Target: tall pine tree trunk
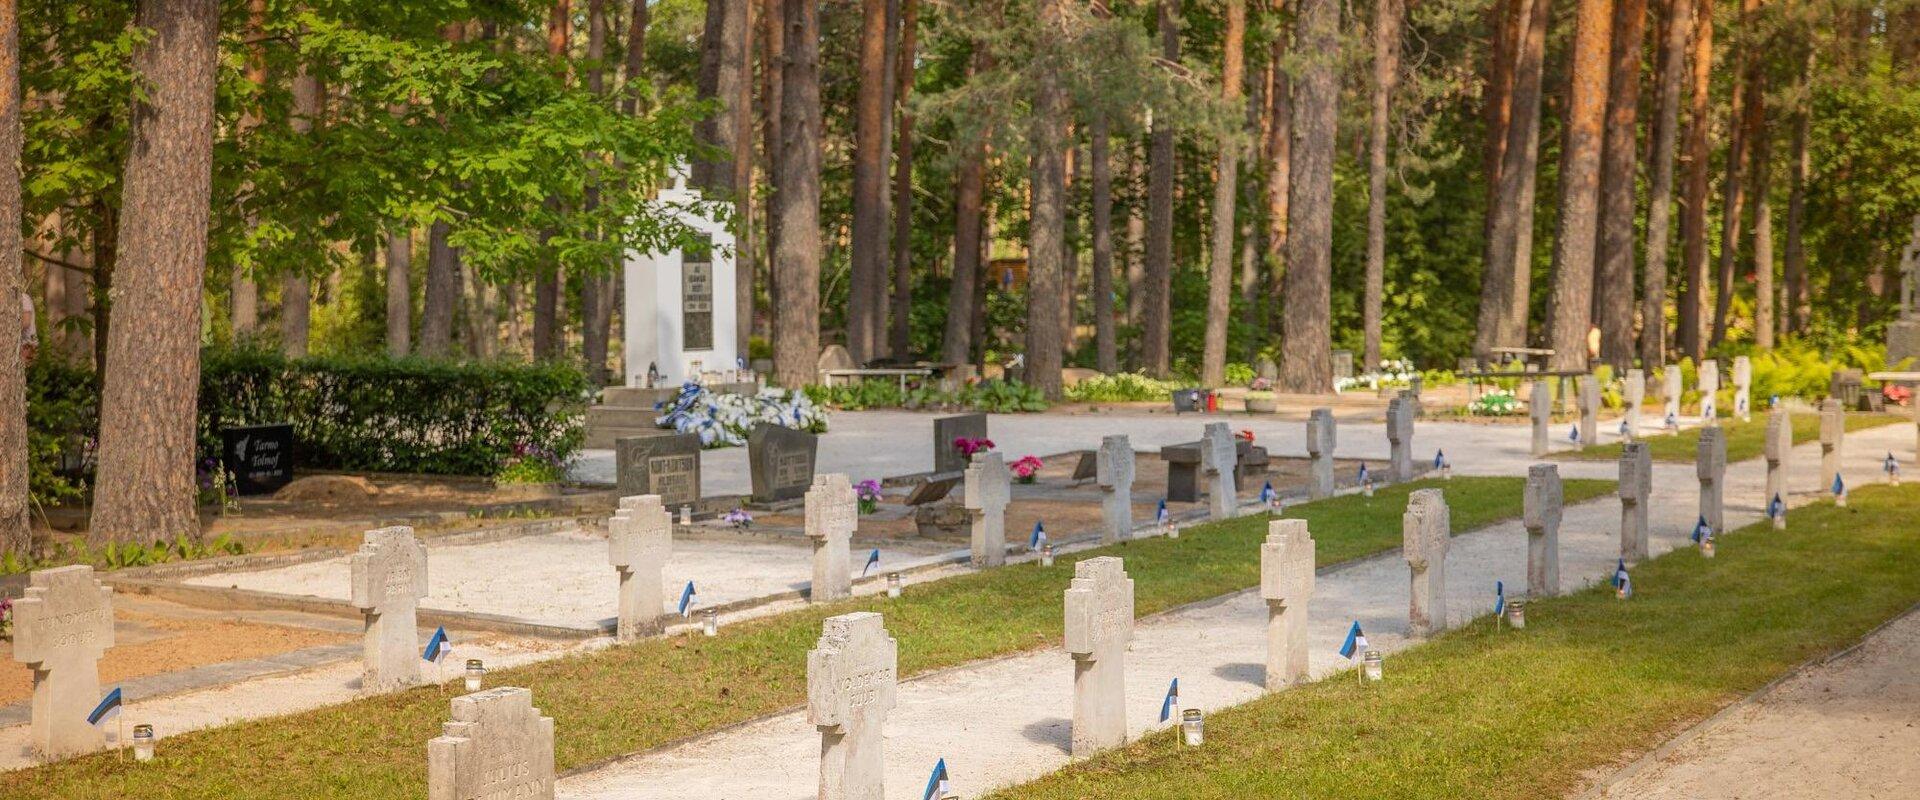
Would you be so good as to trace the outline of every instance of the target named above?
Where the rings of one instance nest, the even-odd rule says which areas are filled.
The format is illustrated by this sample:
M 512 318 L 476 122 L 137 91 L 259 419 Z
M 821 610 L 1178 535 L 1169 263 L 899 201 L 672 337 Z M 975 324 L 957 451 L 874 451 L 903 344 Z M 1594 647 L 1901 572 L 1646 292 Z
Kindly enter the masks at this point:
M 608 362 L 613 294 L 612 274 L 617 270 L 617 265 L 604 263 L 580 276 L 581 290 L 580 300 L 582 353 L 590 385 L 595 387 L 606 386 L 609 379 Z M 598 96 L 605 96 L 607 89 L 604 68 L 609 31 L 605 0 L 589 0 L 587 13 L 588 25 L 586 82 L 589 91 Z M 599 188 L 590 186 L 584 196 L 586 211 L 591 214 L 600 204 Z M 605 234 L 597 231 L 596 238 Z
M 1219 147 L 1212 210 L 1212 232 L 1209 253 L 1209 286 L 1201 381 L 1206 386 L 1223 386 L 1233 281 L 1235 209 L 1237 199 L 1238 131 L 1223 134 Z M 1242 85 L 1244 81 L 1244 36 L 1246 24 L 1245 0 L 1226 0 L 1226 25 L 1223 41 L 1223 70 L 1221 76 L 1223 101 L 1235 112 L 1242 102 Z
M 1751 143 L 1748 136 L 1752 126 L 1747 121 L 1755 102 L 1755 64 L 1762 60 L 1752 51 L 1757 34 L 1755 27 L 1758 0 L 1741 0 L 1738 35 L 1733 44 L 1734 58 L 1734 83 L 1729 118 L 1730 137 L 1723 190 L 1721 241 L 1709 346 L 1717 346 L 1725 340 L 1735 290 L 1735 274 L 1743 233 Z
M 1404 12 L 1401 0 L 1374 0 L 1373 67 L 1369 135 L 1369 192 L 1366 253 L 1362 308 L 1365 368 L 1372 369 L 1382 362 L 1381 322 L 1384 293 L 1385 226 L 1388 155 L 1388 133 L 1391 99 L 1399 78 L 1400 43 Z
M 237 340 L 251 336 L 259 325 L 259 287 L 241 265 L 235 264 L 230 279 L 230 311 L 233 332 Z M 265 97 L 268 81 L 265 47 L 265 30 L 267 10 L 266 0 L 247 0 L 247 34 L 249 41 L 246 51 L 246 78 L 261 97 Z M 250 104 L 242 116 L 238 127 L 242 136 L 259 127 L 264 119 L 259 103 Z M 257 221 L 249 212 L 246 226 L 251 229 Z
M 1810 125 L 1810 102 L 1806 96 L 1806 89 L 1814 64 L 1813 50 L 1810 44 L 1802 42 L 1806 52 L 1798 79 L 1797 103 L 1794 110 L 1789 179 L 1789 203 L 1784 245 L 1784 308 L 1780 310 L 1785 319 L 1785 329 L 1790 336 L 1804 331 L 1810 313 L 1808 280 L 1804 242 L 1807 185 L 1810 169 L 1809 143 Z
M 777 238 L 780 227 L 777 217 L 780 168 L 779 163 L 782 138 L 780 129 L 781 113 L 785 13 L 783 0 L 759 0 L 761 4 L 761 42 L 762 80 L 759 110 L 762 133 L 762 153 L 767 189 L 762 200 L 763 232 L 761 245 L 763 249 L 770 300 L 774 298 L 772 271 L 773 254 L 778 250 Z
M 1514 74 L 1500 167 L 1493 205 L 1488 209 L 1489 224 L 1474 354 L 1484 361 L 1494 361 L 1493 348 L 1523 346 L 1526 342 L 1532 271 L 1532 245 L 1535 175 L 1537 167 L 1545 42 L 1551 7 L 1549 0 L 1518 0 L 1517 14 L 1522 21 L 1516 31 Z
M 903 360 L 911 358 L 912 250 L 912 214 L 913 202 L 912 181 L 914 148 L 913 133 L 914 117 L 908 105 L 915 73 L 914 64 L 917 46 L 918 0 L 905 0 L 903 4 L 899 48 L 894 62 L 896 98 L 894 105 L 898 109 L 892 210 L 893 232 L 891 247 L 893 280 L 889 350 L 895 357 Z
M 1486 202 L 1488 210 L 1485 225 L 1490 234 L 1493 221 L 1492 209 L 1501 202 L 1500 179 L 1512 116 L 1512 102 L 1518 55 L 1531 7 L 1528 0 L 1496 0 L 1489 10 L 1489 26 L 1492 32 L 1491 52 L 1482 111 L 1487 134 L 1482 153 L 1483 171 L 1486 177 Z
M 1105 115 L 1096 112 L 1090 124 L 1090 199 L 1092 251 L 1091 261 L 1096 357 L 1096 367 L 1100 372 L 1111 374 L 1118 371 L 1113 272 L 1112 219 L 1112 173 L 1109 149 L 1109 124 Z
M 875 336 L 880 331 L 880 296 L 884 291 L 887 262 L 888 217 L 886 207 L 887 164 L 890 145 L 886 138 L 886 119 L 890 98 L 885 94 L 887 16 L 885 0 L 862 0 L 862 25 L 859 40 L 858 63 L 859 77 L 855 112 L 852 193 L 851 271 L 849 281 L 848 348 L 855 361 L 863 364 L 878 356 L 880 348 Z
M 1683 144 L 1686 169 L 1683 191 L 1681 229 L 1683 282 L 1678 312 L 1677 350 L 1696 361 L 1703 357 L 1705 348 L 1705 323 L 1708 246 L 1707 205 L 1709 186 L 1710 156 L 1713 0 L 1698 0 L 1692 35 L 1693 49 L 1690 74 L 1689 118 Z
M 775 235 L 778 246 L 773 265 L 775 377 L 779 384 L 794 389 L 813 382 L 819 353 L 820 181 L 821 110 L 820 105 L 818 0 L 785 0 L 783 42 L 785 56 L 782 79 L 781 122 L 782 145 L 777 185 L 778 209 Z
M 1280 388 L 1292 393 L 1325 393 L 1332 389 L 1331 339 L 1330 324 L 1333 169 L 1337 121 L 1340 5 L 1334 0 L 1296 0 L 1295 43 L 1306 58 L 1295 96 L 1293 163 L 1287 264 L 1285 278 Z
M 1271 118 L 1264 147 L 1264 158 L 1267 170 L 1264 189 L 1266 208 L 1265 260 L 1270 274 L 1270 290 L 1276 298 L 1281 294 L 1288 241 L 1289 202 L 1291 189 L 1292 103 L 1292 79 L 1285 69 L 1292 31 L 1289 16 L 1279 22 L 1271 43 L 1269 60 L 1276 65 L 1267 99 Z
M 1173 241 L 1173 200 L 1175 173 L 1174 131 L 1170 121 L 1163 117 L 1153 120 L 1148 182 L 1148 216 L 1142 303 L 1141 363 L 1144 370 L 1155 377 L 1167 378 L 1171 367 L 1170 344 L 1170 297 Z M 1158 0 L 1158 26 L 1163 58 L 1169 63 L 1179 63 L 1178 0 Z
M 1593 287 L 1596 321 L 1601 333 L 1600 358 L 1621 374 L 1634 363 L 1634 347 L 1636 188 L 1639 145 L 1637 136 L 1641 67 L 1647 0 L 1615 0 L 1604 136 L 1600 183 L 1600 224 L 1597 241 L 1597 262 Z
M 1029 127 L 1030 191 L 1027 324 L 1025 363 L 1025 381 L 1054 401 L 1062 395 L 1061 369 L 1065 322 L 1059 300 L 1067 257 L 1066 238 L 1066 117 L 1069 112 L 1057 60 L 1062 43 L 1059 39 L 1065 0 L 1036 0 L 1035 12 L 1039 28 L 1039 60 L 1034 80 L 1033 117 Z
M 22 109 L 20 103 L 20 44 L 17 0 L 0 0 L 0 224 L 0 278 L 0 554 L 27 554 L 31 545 L 25 381 L 21 313 L 22 275 L 22 221 L 21 156 L 23 145 Z
M 410 350 L 411 320 L 411 288 L 412 230 L 402 229 L 387 234 L 385 251 L 386 338 L 388 354 L 395 358 L 407 356 Z
M 201 304 L 209 216 L 219 4 L 216 0 L 141 0 L 135 22 L 152 33 L 133 49 L 132 69 L 146 91 L 135 100 L 123 183 L 113 327 L 109 331 L 102 391 L 97 475 L 89 539 L 95 542 L 199 537 L 194 480 Z
M 1764 349 L 1774 346 L 1775 333 L 1774 260 L 1770 198 L 1772 143 L 1765 106 L 1767 85 L 1765 59 L 1757 56 L 1768 51 L 1767 42 L 1756 48 L 1748 79 L 1748 99 L 1745 111 L 1745 140 L 1750 151 L 1751 205 L 1753 229 L 1754 340 L 1755 346 Z
M 1586 370 L 1588 363 L 1587 337 L 1591 321 L 1600 161 L 1606 107 L 1612 2 L 1608 0 L 1578 0 L 1571 58 L 1565 131 L 1560 164 L 1560 212 L 1557 225 L 1549 313 L 1553 367 L 1560 370 Z
M 1652 135 L 1652 158 L 1641 315 L 1640 356 L 1649 373 L 1665 362 L 1668 344 L 1665 312 L 1670 244 L 1678 115 L 1686 67 L 1686 46 L 1691 32 L 1694 0 L 1667 0 L 1668 8 L 1663 28 L 1664 38 L 1658 45 L 1661 49 L 1658 110 Z
M 308 354 L 312 307 L 312 280 L 297 268 L 282 277 L 281 316 L 280 326 L 282 350 L 288 358 L 301 358 Z M 322 90 L 318 79 L 303 60 L 292 82 L 293 109 L 289 124 L 294 133 L 303 136 L 310 135 L 320 120 L 322 104 Z M 319 253 L 321 249 L 318 242 L 313 242 L 309 252 Z
M 980 297 L 985 281 L 983 269 L 986 144 L 990 131 L 983 129 L 972 138 L 961 143 L 959 161 L 955 170 L 955 230 L 953 242 L 953 269 L 942 341 L 941 359 L 945 364 L 970 364 Z M 969 80 L 992 69 L 993 61 L 985 40 L 975 40 L 965 73 Z M 998 19 L 997 3 L 993 18 Z
M 458 252 L 450 244 L 451 225 L 446 220 L 437 220 L 429 225 L 427 269 L 423 284 L 417 353 L 427 358 L 443 358 L 449 355 L 453 338 L 454 318 L 461 284 Z M 464 25 L 453 23 L 442 27 L 442 38 L 451 43 L 460 43 L 464 38 Z M 535 340 L 541 338 L 539 320 L 536 316 Z

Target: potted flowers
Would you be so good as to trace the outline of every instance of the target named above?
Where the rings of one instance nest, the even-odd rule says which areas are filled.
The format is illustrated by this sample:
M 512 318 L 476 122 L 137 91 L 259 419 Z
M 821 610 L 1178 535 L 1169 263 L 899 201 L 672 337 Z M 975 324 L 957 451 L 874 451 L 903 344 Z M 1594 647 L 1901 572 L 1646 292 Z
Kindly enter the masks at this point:
M 1272 380 L 1265 378 L 1255 378 L 1249 385 L 1250 390 L 1244 397 L 1245 409 L 1250 413 L 1273 413 L 1277 411 L 1277 399 L 1272 390 Z
M 855 487 L 859 514 L 865 515 L 874 513 L 882 496 L 881 483 L 876 479 L 869 479 L 858 482 Z
M 992 450 L 995 446 L 991 439 L 983 438 L 957 437 L 953 442 L 954 447 L 964 459 L 970 461 L 972 456 L 976 453 Z
M 1039 470 L 1043 467 L 1043 462 L 1038 458 L 1032 455 L 1026 455 L 1009 466 L 1015 476 L 1016 481 L 1023 484 L 1030 484 L 1035 483 Z

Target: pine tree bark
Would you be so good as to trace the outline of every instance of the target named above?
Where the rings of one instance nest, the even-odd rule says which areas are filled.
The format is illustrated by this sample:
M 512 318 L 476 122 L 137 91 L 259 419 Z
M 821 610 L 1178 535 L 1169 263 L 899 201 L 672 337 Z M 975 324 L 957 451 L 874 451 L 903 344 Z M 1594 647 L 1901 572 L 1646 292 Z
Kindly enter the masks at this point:
M 1475 354 L 1481 361 L 1494 362 L 1493 348 L 1522 346 L 1526 343 L 1533 262 L 1532 253 L 1535 178 L 1537 170 L 1545 44 L 1551 8 L 1549 0 L 1518 0 L 1517 14 L 1521 20 L 1515 45 L 1513 82 L 1505 131 L 1507 142 L 1502 146 L 1495 201 L 1488 210 L 1489 224 L 1476 333 Z
M 1333 165 L 1337 122 L 1340 7 L 1335 0 L 1296 0 L 1296 45 L 1306 56 L 1295 97 L 1293 161 L 1287 266 L 1285 284 L 1280 385 L 1284 392 L 1324 394 L 1332 389 L 1330 317 Z
M 1694 0 L 1667 0 L 1667 10 L 1662 28 L 1660 71 L 1658 78 L 1658 112 L 1654 122 L 1640 335 L 1640 358 L 1649 372 L 1665 362 L 1668 343 L 1665 311 L 1667 291 L 1675 165 L 1675 146 L 1679 124 L 1678 114 L 1686 69 L 1686 50 L 1693 22 Z
M 1203 344 L 1202 385 L 1223 386 L 1233 281 L 1235 210 L 1237 199 L 1238 155 L 1237 132 L 1229 132 L 1220 141 L 1213 196 L 1207 317 Z M 1226 0 L 1226 25 L 1223 38 L 1222 100 L 1235 112 L 1243 102 L 1244 62 L 1244 38 L 1246 23 L 1245 0 Z
M 446 221 L 435 221 L 428 229 L 428 264 L 423 287 L 422 310 L 419 332 L 418 355 L 430 358 L 443 358 L 449 355 L 452 343 L 454 316 L 460 284 L 460 265 L 457 251 L 449 244 L 450 226 Z M 543 329 L 536 313 L 534 336 L 538 352 Z
M 887 266 L 887 216 L 885 203 L 888 155 L 891 148 L 886 139 L 885 119 L 891 99 L 885 94 L 886 54 L 886 0 L 862 0 L 862 24 L 859 41 L 858 80 L 854 125 L 851 258 L 849 282 L 848 348 L 855 361 L 863 364 L 877 357 L 879 348 L 874 336 L 878 330 L 879 295 L 883 293 Z
M 761 122 L 763 167 L 768 189 L 762 199 L 763 233 L 761 237 L 768 277 L 769 299 L 775 298 L 771 291 L 773 254 L 778 250 L 777 236 L 780 226 L 777 219 L 780 168 L 779 163 L 782 138 L 780 129 L 784 51 L 784 0 L 761 0 L 761 45 L 762 79 L 759 112 Z
M 296 270 L 283 275 L 281 301 L 281 336 L 282 352 L 289 358 L 302 358 L 308 354 L 312 307 L 312 285 L 310 277 Z M 322 111 L 322 90 L 318 79 L 303 60 L 291 82 L 293 107 L 289 125 L 295 134 L 303 136 L 310 135 L 319 122 Z M 319 242 L 314 242 L 313 252 L 319 252 Z
M 1369 135 L 1369 185 L 1366 254 L 1362 308 L 1364 351 L 1363 365 L 1369 370 L 1382 362 L 1381 326 L 1384 294 L 1385 225 L 1388 155 L 1388 134 L 1391 99 L 1399 80 L 1401 35 L 1405 12 L 1400 0 L 1375 0 L 1373 31 L 1373 78 Z
M 1746 130 L 1743 136 L 1750 151 L 1750 194 L 1753 232 L 1754 342 L 1759 349 L 1773 348 L 1775 335 L 1774 258 L 1770 197 L 1772 142 L 1766 110 L 1767 75 L 1763 53 L 1768 52 L 1770 41 L 1756 43 L 1747 81 L 1748 95 L 1743 123 Z
M 609 378 L 608 364 L 613 288 L 611 276 L 618 266 L 604 263 L 580 277 L 580 293 L 582 354 L 590 386 L 599 387 L 607 385 Z M 587 19 L 588 23 L 586 84 L 589 91 L 597 96 L 605 96 L 607 89 L 604 68 L 609 30 L 605 0 L 588 0 Z M 589 186 L 584 196 L 585 210 L 591 213 L 600 205 L 598 188 Z M 740 6 L 737 0 L 730 5 Z
M 133 49 L 132 68 L 146 90 L 134 103 L 122 192 L 117 289 L 112 299 L 117 322 L 110 330 L 102 392 L 98 467 L 89 539 L 96 542 L 199 537 L 194 481 L 195 435 L 202 289 L 209 217 L 219 3 L 214 0 L 141 0 L 136 13 L 136 24 L 152 33 Z
M 1709 347 L 1716 347 L 1724 342 L 1728 328 L 1733 295 L 1736 291 L 1735 272 L 1744 233 L 1744 213 L 1747 209 L 1747 184 L 1751 144 L 1748 135 L 1750 126 L 1746 121 L 1754 104 L 1754 65 L 1759 59 L 1752 51 L 1755 35 L 1755 15 L 1759 0 L 1742 0 L 1739 18 L 1739 33 L 1732 47 L 1735 60 L 1731 107 L 1729 114 L 1730 137 L 1723 190 L 1721 241 Z
M 735 325 L 734 335 L 737 354 L 744 360 L 749 354 L 756 301 L 755 282 L 759 273 L 758 240 L 763 235 L 754 218 L 755 158 L 753 101 L 756 87 L 753 69 L 758 0 L 730 0 L 730 25 L 736 45 L 727 52 L 737 73 L 732 82 L 736 99 L 731 108 L 733 119 L 733 187 L 732 200 L 736 238 Z M 613 309 L 621 293 L 620 264 L 616 262 L 614 271 L 603 278 L 604 291 L 609 300 L 596 312 L 605 319 L 604 327 L 611 331 Z
M 1100 372 L 1110 374 L 1119 371 L 1118 361 L 1115 316 L 1111 222 L 1112 218 L 1112 173 L 1109 149 L 1110 125 L 1105 115 L 1096 112 L 1089 125 L 1091 263 L 1096 359 L 1096 367 Z
M 1600 182 L 1600 212 L 1595 274 L 1593 287 L 1595 323 L 1601 330 L 1600 358 L 1622 376 L 1634 361 L 1636 336 L 1634 331 L 1635 275 L 1636 191 L 1640 148 L 1637 135 L 1640 94 L 1640 78 L 1647 0 L 1615 0 Z
M 1678 309 L 1677 350 L 1696 361 L 1704 357 L 1708 269 L 1707 206 L 1709 188 L 1713 33 L 1712 17 L 1713 0 L 1698 0 L 1692 35 L 1693 49 L 1690 74 L 1689 120 L 1683 144 L 1686 169 L 1682 205 L 1681 232 L 1684 279 Z
M 745 0 L 712 0 L 707 3 L 702 38 L 701 58 L 696 90 L 702 100 L 719 100 L 720 107 L 713 115 L 702 120 L 695 127 L 696 138 L 715 149 L 717 154 L 711 159 L 696 159 L 690 166 L 689 184 L 701 190 L 707 199 L 716 200 L 731 198 L 735 190 L 735 167 L 733 162 L 737 137 L 743 135 L 738 98 L 744 76 L 742 68 L 745 58 Z
M 1266 211 L 1265 259 L 1270 275 L 1270 291 L 1276 299 L 1281 295 L 1288 242 L 1288 226 L 1291 172 L 1292 120 L 1292 78 L 1283 67 L 1276 66 L 1267 99 L 1270 118 L 1264 150 L 1264 158 L 1267 170 L 1264 188 Z M 1278 66 L 1286 63 L 1292 33 L 1290 15 L 1281 20 L 1270 45 L 1270 61 Z M 1276 0 L 1276 4 L 1286 6 L 1291 0 Z
M 893 230 L 891 245 L 893 293 L 890 309 L 889 352 L 901 360 L 911 359 L 911 313 L 913 290 L 912 262 L 913 197 L 912 186 L 914 143 L 913 136 L 914 116 L 909 106 L 915 71 L 914 64 L 917 48 L 918 0 L 903 0 L 898 48 L 894 62 L 895 107 L 897 114 L 892 212 Z
M 776 238 L 778 246 L 773 265 L 775 294 L 774 313 L 775 380 L 782 385 L 794 389 L 813 382 L 819 353 L 820 195 L 821 110 L 820 105 L 818 0 L 786 0 L 783 37 L 785 60 L 782 67 L 781 147 Z
M 396 358 L 407 356 L 410 350 L 412 231 L 408 229 L 387 233 L 385 252 L 386 337 L 388 354 Z
M 1034 77 L 1033 117 L 1029 129 L 1030 188 L 1027 321 L 1024 381 L 1053 401 L 1062 396 L 1061 368 L 1064 339 L 1064 321 L 1059 302 L 1066 261 L 1066 149 L 1069 145 L 1065 119 L 1069 112 L 1057 61 L 1064 0 L 1036 0 L 1035 11 L 1040 32 L 1037 44 L 1041 55 Z
M 1141 364 L 1144 370 L 1155 377 L 1167 378 L 1171 367 L 1170 344 L 1170 300 L 1173 236 L 1172 221 L 1175 172 L 1174 130 L 1168 119 L 1153 120 L 1149 160 L 1147 237 L 1142 298 Z M 1178 0 L 1158 0 L 1158 27 L 1162 48 L 1161 56 L 1169 63 L 1179 63 Z
M 0 0 L 0 219 L 7 223 L 0 225 L 0 554 L 26 555 L 32 546 L 29 510 L 29 466 L 26 415 L 25 370 L 20 297 L 25 290 L 22 281 L 22 234 L 19 222 L 23 217 L 21 159 L 23 135 L 20 83 L 20 42 L 18 0 Z
M 1560 162 L 1560 213 L 1556 229 L 1552 291 L 1549 305 L 1551 361 L 1556 370 L 1586 370 L 1588 363 L 1587 335 L 1591 326 L 1600 160 L 1608 89 L 1608 59 L 1612 9 L 1612 0 L 1578 0 L 1572 48 L 1565 133 Z
M 1499 189 L 1512 112 L 1512 102 L 1518 54 L 1525 33 L 1531 7 L 1528 0 L 1496 0 L 1489 10 L 1492 35 L 1491 51 L 1483 105 L 1483 117 L 1487 132 L 1482 155 L 1486 186 L 1488 212 L 1485 225 L 1490 234 L 1492 225 L 1492 210 L 1502 199 Z
M 941 361 L 955 365 L 972 363 L 972 348 L 976 338 L 974 320 L 978 315 L 979 297 L 984 286 L 983 261 L 986 142 L 991 130 L 984 129 L 962 144 L 955 172 L 955 230 L 953 242 L 953 267 L 941 348 Z M 993 69 L 993 59 L 985 41 L 974 41 L 966 70 L 967 80 Z M 997 5 L 993 17 L 998 20 Z
M 235 264 L 229 281 L 231 325 L 237 340 L 252 335 L 258 327 L 259 315 L 259 287 L 239 264 Z M 245 71 L 247 80 L 263 97 L 267 88 L 268 77 L 265 48 L 266 0 L 248 0 L 246 64 Z M 243 113 L 238 126 L 242 136 L 262 125 L 263 119 L 259 104 L 252 104 Z M 257 221 L 254 214 L 248 213 L 247 226 L 251 229 Z
M 1810 131 L 1810 103 L 1805 94 L 1814 64 L 1812 45 L 1802 42 L 1805 53 L 1798 79 L 1797 103 L 1794 110 L 1789 179 L 1789 203 L 1784 245 L 1784 260 L 1785 306 L 1781 311 L 1785 319 L 1785 330 L 1790 336 L 1804 332 L 1810 313 L 1804 238 L 1807 183 L 1810 171 L 1809 139 Z

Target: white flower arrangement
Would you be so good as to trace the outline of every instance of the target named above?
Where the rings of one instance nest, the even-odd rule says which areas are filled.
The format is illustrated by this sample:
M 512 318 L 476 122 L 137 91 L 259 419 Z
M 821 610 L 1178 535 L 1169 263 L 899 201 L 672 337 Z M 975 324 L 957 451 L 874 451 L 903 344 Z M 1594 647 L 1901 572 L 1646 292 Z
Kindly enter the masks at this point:
M 1410 360 L 1399 359 L 1383 361 L 1377 370 L 1347 378 L 1336 378 L 1334 386 L 1336 393 L 1361 388 L 1377 392 L 1382 386 L 1409 386 L 1413 377 L 1419 373 Z
M 1519 413 L 1519 399 L 1513 391 L 1504 389 L 1493 389 L 1475 399 L 1468 407 L 1470 414 L 1481 416 L 1507 416 Z
M 762 422 L 817 433 L 827 430 L 827 415 L 802 393 L 768 387 L 753 395 L 717 394 L 696 383 L 687 382 L 674 400 L 664 405 L 664 414 L 655 421 L 662 427 L 699 435 L 704 448 L 744 446 L 753 427 Z

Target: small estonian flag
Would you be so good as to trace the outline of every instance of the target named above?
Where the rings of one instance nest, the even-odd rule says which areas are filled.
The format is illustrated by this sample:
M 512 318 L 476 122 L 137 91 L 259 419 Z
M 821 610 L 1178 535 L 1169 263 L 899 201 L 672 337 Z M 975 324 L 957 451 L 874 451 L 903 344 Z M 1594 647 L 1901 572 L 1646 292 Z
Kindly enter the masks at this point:
M 1883 462 L 1883 470 L 1889 475 L 1896 475 L 1899 471 L 1899 467 L 1898 462 L 1891 452 L 1889 452 Z
M 1259 496 L 1259 501 L 1264 505 L 1270 505 L 1275 497 L 1275 491 L 1270 481 L 1266 481 Z
M 1736 395 L 1735 400 L 1736 408 L 1736 412 L 1744 414 L 1746 411 L 1747 398 L 1744 396 Z
M 950 784 L 950 778 L 944 758 L 940 758 L 933 769 L 923 793 L 923 800 L 937 800 L 949 794 Z
M 1163 498 L 1158 503 L 1156 514 L 1156 524 L 1164 525 L 1169 521 L 1169 517 L 1165 498 Z
M 880 551 L 877 547 L 870 551 L 862 572 L 863 577 L 868 574 L 872 567 L 878 564 L 880 560 Z
M 1678 426 L 1677 414 L 1670 412 L 1665 416 L 1665 425 L 1670 428 L 1677 428 Z
M 1690 537 L 1691 541 L 1698 543 L 1710 534 L 1710 527 L 1703 514 L 1699 517 L 1695 527 L 1692 531 Z M 1770 504 L 1769 511 L 1770 517 L 1774 512 L 1774 508 Z M 1778 502 L 1776 495 L 1776 503 Z
M 1030 536 L 1029 546 L 1029 550 L 1036 551 L 1049 540 L 1041 521 L 1036 521 Z
M 1779 406 L 1780 402 L 1780 398 L 1778 394 L 1773 394 L 1770 399 L 1771 406 L 1775 407 Z
M 1830 489 L 1835 496 L 1844 496 L 1846 493 L 1845 485 L 1840 473 L 1836 472 Z
M 1622 557 L 1618 562 L 1616 569 L 1611 582 L 1616 589 L 1622 589 L 1630 586 L 1630 577 Z
M 1577 443 L 1580 441 L 1580 433 L 1578 424 L 1570 426 L 1569 437 L 1569 441 Z
M 437 664 L 445 658 L 450 648 L 449 640 L 443 625 L 437 628 L 435 632 L 430 638 L 423 651 L 423 660 Z
M 1619 424 L 1619 433 L 1622 437 L 1629 435 L 1629 427 L 1626 419 L 1624 417 Z
M 677 611 L 684 618 L 689 618 L 691 609 L 697 602 L 697 597 L 694 582 L 689 580 L 683 589 L 678 602 Z
M 1784 504 L 1781 495 L 1776 493 L 1767 506 L 1767 514 L 1769 519 L 1778 519 L 1784 512 Z M 1698 535 L 1694 541 L 1698 541 Z
M 1366 484 L 1370 482 L 1370 472 L 1365 462 L 1362 462 L 1359 466 L 1357 474 L 1357 481 L 1361 484 Z
M 105 695 L 99 703 L 87 716 L 87 722 L 97 727 L 119 712 L 123 704 L 123 695 L 120 687 L 115 687 Z
M 1496 617 L 1504 613 L 1504 609 L 1506 603 L 1504 595 L 1504 586 L 1502 581 L 1496 580 L 1496 600 L 1494 610 L 1494 614 Z
M 1338 653 L 1345 658 L 1352 659 L 1358 654 L 1364 651 L 1368 644 L 1367 639 L 1360 625 L 1356 620 L 1352 624 Z
M 1158 721 L 1166 723 L 1178 709 L 1179 701 L 1179 690 L 1178 679 L 1174 678 L 1171 683 L 1164 698 Z
M 1433 461 L 1433 469 L 1439 469 L 1445 466 L 1445 462 L 1444 451 L 1437 449 Z

